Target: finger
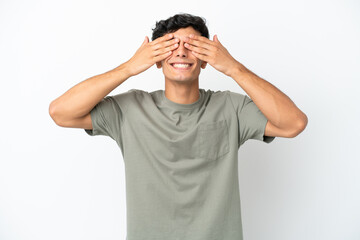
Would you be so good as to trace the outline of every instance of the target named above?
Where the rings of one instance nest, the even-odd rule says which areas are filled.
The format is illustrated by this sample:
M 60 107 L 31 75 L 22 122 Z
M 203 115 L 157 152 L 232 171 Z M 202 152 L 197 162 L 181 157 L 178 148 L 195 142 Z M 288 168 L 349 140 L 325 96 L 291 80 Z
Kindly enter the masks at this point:
M 217 35 L 214 35 L 213 37 L 213 41 L 216 42 L 220 43 L 218 39 Z
M 144 45 L 149 42 L 149 40 L 147 36 L 145 36 L 145 38 L 141 46 L 145 46 Z
M 192 45 L 188 43 L 185 43 L 184 46 L 188 49 L 204 55 L 210 55 L 218 49 L 216 48 L 218 47 L 214 46 L 207 45 L 207 48 L 201 47 L 203 46 Z
M 154 62 L 159 62 L 170 56 L 172 53 L 172 51 L 167 51 L 169 52 L 166 52 L 155 57 L 153 59 Z
M 184 38 L 186 39 L 184 41 L 189 44 L 194 46 L 204 48 L 204 49 L 208 49 L 210 50 L 212 46 L 213 45 L 210 45 L 207 43 L 200 41 L 188 38 Z
M 192 51 L 192 54 L 199 59 L 203 61 L 208 62 L 208 60 L 209 58 L 205 55 L 198 53 L 194 51 Z
M 214 46 L 214 42 L 209 39 L 205 37 L 192 34 L 190 34 L 188 38 L 191 40 L 195 40 L 193 41 L 204 43 L 212 46 L 213 44 Z
M 175 36 L 171 33 L 167 33 L 169 34 L 166 34 L 163 36 L 156 39 L 149 44 L 154 45 L 155 45 L 159 43 L 160 42 L 167 41 L 173 38 Z
M 199 47 L 185 43 L 184 46 L 188 49 L 192 51 L 194 51 L 201 54 L 205 55 L 209 55 L 211 52 L 210 50 L 205 48 Z
M 177 43 L 173 44 L 167 47 L 163 48 L 161 48 L 153 52 L 154 56 L 160 55 L 166 52 L 175 50 L 175 49 L 179 47 L 179 45 L 180 44 Z
M 152 47 L 154 49 L 152 50 L 157 50 L 163 48 L 165 48 L 172 45 L 177 44 L 180 40 L 177 38 L 173 38 L 175 39 L 171 39 L 164 42 L 161 42 L 157 44 Z

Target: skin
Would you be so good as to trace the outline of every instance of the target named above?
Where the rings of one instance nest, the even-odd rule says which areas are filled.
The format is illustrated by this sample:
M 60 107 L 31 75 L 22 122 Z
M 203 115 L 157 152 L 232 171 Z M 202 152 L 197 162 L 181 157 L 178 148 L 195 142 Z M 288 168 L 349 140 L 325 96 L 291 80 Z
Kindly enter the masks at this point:
M 195 56 L 199 59 L 206 62 L 219 71 L 232 78 L 242 88 L 258 107 L 268 120 L 265 130 L 265 136 L 295 137 L 296 136 L 305 129 L 308 121 L 307 116 L 296 106 L 292 100 L 272 84 L 261 78 L 249 70 L 242 64 L 232 57 L 225 47 L 219 42 L 217 35 L 214 35 L 213 40 L 208 39 L 204 37 L 193 34 L 190 34 L 185 40 L 185 47 Z
M 52 101 L 49 106 L 49 114 L 56 124 L 63 127 L 67 127 L 88 129 L 92 129 L 92 122 L 90 113 L 93 108 L 97 104 L 112 91 L 119 86 L 129 78 L 138 74 L 153 66 L 156 62 L 161 61 L 170 55 L 172 50 L 176 48 L 177 39 L 174 39 L 173 34 L 168 34 L 151 42 L 150 43 L 148 37 L 146 37 L 141 45 L 129 60 L 108 71 L 91 77 L 85 80 L 80 82 Z
M 128 61 L 109 71 L 89 78 L 75 85 L 59 97 L 52 101 L 49 107 L 49 113 L 58 126 L 92 129 L 92 125 L 90 113 L 94 106 L 113 90 L 129 78 L 146 70 L 155 64 L 158 68 L 162 68 L 165 79 L 165 96 L 171 101 L 182 104 L 189 104 L 199 100 L 199 73 L 209 64 L 217 70 L 233 79 L 246 93 L 258 107 L 268 120 L 265 130 L 265 136 L 294 137 L 304 130 L 308 121 L 307 116 L 293 103 L 291 99 L 270 83 L 256 75 L 231 56 L 225 47 L 221 44 L 216 34 L 211 40 L 203 36 L 192 27 L 180 29 L 176 32 L 167 34 L 150 42 L 147 36 L 140 47 Z M 174 69 L 170 64 L 174 62 L 187 62 L 193 65 L 188 69 Z
M 178 45 L 172 52 L 172 54 L 163 60 L 156 63 L 158 68 L 162 68 L 165 79 L 165 96 L 170 100 L 177 103 L 184 104 L 189 104 L 194 102 L 198 100 L 199 96 L 199 76 L 201 69 L 205 69 L 207 62 L 201 60 L 194 55 L 190 50 L 185 47 L 186 42 L 185 42 L 189 35 L 192 34 L 198 36 L 202 35 L 191 27 L 180 29 L 173 33 L 175 38 L 179 40 Z M 183 69 L 177 69 L 170 64 L 175 62 L 180 63 L 184 62 L 193 64 L 190 68 L 185 70 Z

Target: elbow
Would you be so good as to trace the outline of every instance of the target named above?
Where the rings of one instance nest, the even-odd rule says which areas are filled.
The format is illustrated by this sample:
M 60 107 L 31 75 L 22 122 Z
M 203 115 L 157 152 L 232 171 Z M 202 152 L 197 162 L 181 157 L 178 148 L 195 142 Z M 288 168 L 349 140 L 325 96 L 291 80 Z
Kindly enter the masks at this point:
M 302 132 L 304 131 L 308 123 L 308 119 L 306 115 L 303 112 L 302 114 L 298 119 L 296 123 L 295 125 L 294 123 L 294 127 L 291 132 L 290 130 L 289 132 L 288 138 L 293 138 L 297 136 Z
M 48 111 L 50 116 L 55 123 L 59 126 L 61 126 L 61 125 L 58 119 L 59 119 L 58 116 L 56 108 L 56 105 L 54 101 L 52 101 L 49 106 Z

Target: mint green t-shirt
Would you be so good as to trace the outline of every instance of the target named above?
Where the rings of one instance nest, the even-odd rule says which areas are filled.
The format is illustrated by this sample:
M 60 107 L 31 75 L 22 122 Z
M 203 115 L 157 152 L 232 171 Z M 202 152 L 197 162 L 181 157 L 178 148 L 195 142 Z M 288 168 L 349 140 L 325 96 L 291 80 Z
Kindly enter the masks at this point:
M 111 137 L 120 146 L 125 168 L 127 219 L 127 240 L 243 240 L 238 177 L 238 148 L 249 139 L 254 139 L 269 143 L 276 137 L 264 136 L 267 119 L 248 96 L 230 91 L 218 91 L 206 90 L 199 88 L 200 97 L 196 102 L 189 104 L 181 104 L 173 102 L 166 97 L 163 90 L 148 92 L 136 89 L 112 96 L 105 97 L 91 110 L 92 130 L 84 129 L 90 136 L 103 135 Z

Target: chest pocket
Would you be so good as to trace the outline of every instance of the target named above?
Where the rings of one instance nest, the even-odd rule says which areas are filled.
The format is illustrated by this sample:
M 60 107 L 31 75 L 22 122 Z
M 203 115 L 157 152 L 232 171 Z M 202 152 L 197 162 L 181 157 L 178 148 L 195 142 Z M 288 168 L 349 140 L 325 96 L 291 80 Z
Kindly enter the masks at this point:
M 206 158 L 211 160 L 215 160 L 221 157 L 229 152 L 229 137 L 228 128 L 225 120 L 220 120 L 222 121 L 207 123 L 209 122 L 200 123 L 198 127 L 198 139 L 197 143 L 198 147 L 198 153 L 200 157 Z

